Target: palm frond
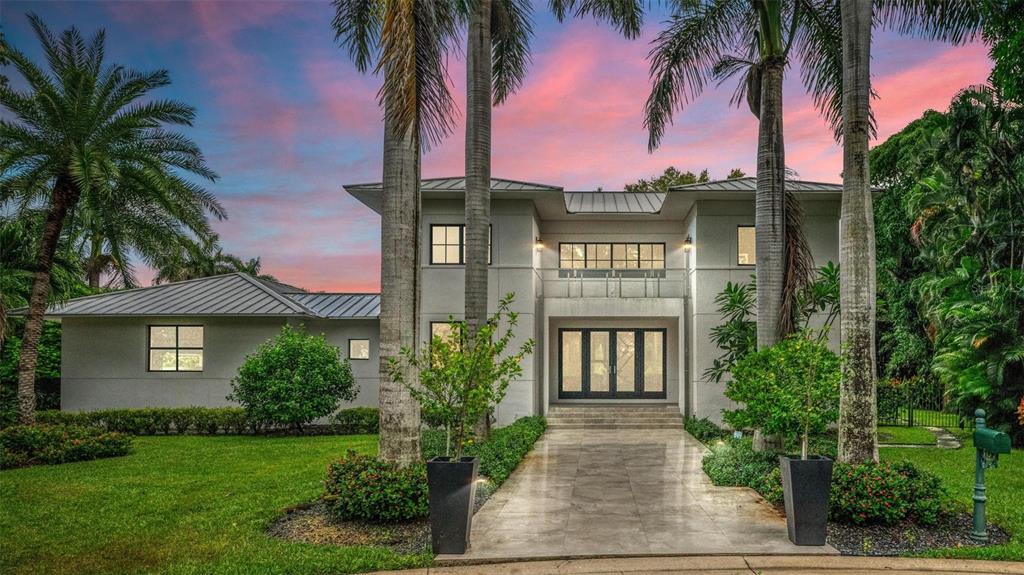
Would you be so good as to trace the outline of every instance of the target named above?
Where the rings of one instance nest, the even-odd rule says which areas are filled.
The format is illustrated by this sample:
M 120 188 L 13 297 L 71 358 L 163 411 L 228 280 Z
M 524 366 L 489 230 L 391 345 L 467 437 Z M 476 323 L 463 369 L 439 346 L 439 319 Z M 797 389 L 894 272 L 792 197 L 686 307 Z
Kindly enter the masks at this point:
M 969 42 L 979 37 L 989 2 L 984 0 L 875 0 L 874 14 L 875 24 L 884 29 L 895 30 L 902 34 L 959 44 Z
M 652 88 L 645 105 L 644 126 L 649 132 L 648 148 L 652 151 L 658 147 L 667 125 L 672 123 L 672 115 L 701 94 L 707 83 L 715 77 L 715 66 L 730 54 L 746 48 L 739 40 L 738 34 L 749 18 L 748 4 L 741 0 L 715 0 L 708 3 L 682 6 L 653 41 L 653 47 L 649 54 Z
M 383 4 L 378 0 L 332 0 L 335 12 L 331 25 L 335 32 L 335 41 L 347 50 L 350 57 L 360 72 L 364 72 L 371 67 L 378 54 L 380 39 Z
M 561 23 L 570 14 L 577 19 L 589 16 L 613 24 L 624 37 L 631 39 L 639 37 L 643 24 L 644 4 L 643 0 L 550 0 L 549 5 L 552 12 Z
M 531 61 L 529 44 L 533 33 L 532 14 L 532 6 L 529 0 L 495 0 L 492 6 L 492 20 L 491 27 L 493 74 L 493 95 L 495 104 L 501 104 L 521 86 Z
M 799 295 L 811 283 L 814 273 L 814 260 L 803 232 L 803 210 L 799 202 L 791 192 L 786 191 L 785 228 L 785 274 L 783 280 L 783 294 L 779 320 L 779 332 L 783 334 L 793 333 L 796 328 L 796 317 L 799 305 Z

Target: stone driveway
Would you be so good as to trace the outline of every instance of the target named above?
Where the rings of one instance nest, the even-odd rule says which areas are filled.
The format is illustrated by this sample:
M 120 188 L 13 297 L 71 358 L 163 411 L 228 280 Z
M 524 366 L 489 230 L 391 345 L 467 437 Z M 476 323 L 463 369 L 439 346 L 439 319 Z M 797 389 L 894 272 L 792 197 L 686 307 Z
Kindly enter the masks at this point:
M 714 487 L 700 468 L 704 447 L 683 430 L 549 430 L 515 472 L 474 517 L 471 548 L 465 556 L 438 556 L 439 560 L 470 560 L 695 554 L 836 554 L 832 547 L 797 547 L 787 540 L 785 519 L 749 488 Z

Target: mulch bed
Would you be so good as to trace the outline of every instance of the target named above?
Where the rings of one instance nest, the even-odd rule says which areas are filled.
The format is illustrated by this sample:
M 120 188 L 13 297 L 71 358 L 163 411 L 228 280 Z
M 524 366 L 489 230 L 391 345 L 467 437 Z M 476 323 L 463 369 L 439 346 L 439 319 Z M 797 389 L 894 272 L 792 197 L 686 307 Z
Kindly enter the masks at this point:
M 280 517 L 271 524 L 267 530 L 268 535 L 287 540 L 326 545 L 349 546 L 371 546 L 384 547 L 401 554 L 412 554 L 430 551 L 430 527 L 427 519 L 401 523 L 380 524 L 356 521 L 335 521 L 329 514 L 326 506 L 321 500 L 286 508 Z M 477 487 L 473 513 L 479 510 L 495 490 L 487 483 L 481 483 Z
M 980 546 L 968 537 L 973 525 L 971 515 L 964 513 L 958 513 L 950 516 L 935 526 L 925 527 L 906 522 L 890 526 L 873 525 L 869 526 L 856 526 L 829 522 L 827 542 L 845 555 L 892 556 L 916 554 L 935 549 Z M 1010 538 L 1008 533 L 999 527 L 989 524 L 989 544 L 998 544 L 1007 542 Z

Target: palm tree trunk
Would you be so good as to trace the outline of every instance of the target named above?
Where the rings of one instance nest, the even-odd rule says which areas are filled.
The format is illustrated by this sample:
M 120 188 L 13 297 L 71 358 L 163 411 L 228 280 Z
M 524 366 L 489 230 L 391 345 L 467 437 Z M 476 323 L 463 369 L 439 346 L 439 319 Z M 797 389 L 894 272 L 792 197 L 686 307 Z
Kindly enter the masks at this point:
M 876 424 L 875 335 L 876 262 L 873 212 L 868 163 L 870 77 L 869 72 L 872 13 L 872 3 L 859 0 L 841 0 L 843 62 L 843 104 L 844 186 L 841 210 L 840 271 L 841 348 L 844 357 L 841 384 L 838 457 L 841 462 L 860 463 L 878 460 Z
M 414 126 L 404 133 L 396 133 L 386 114 L 384 144 L 381 222 L 381 305 L 379 318 L 380 332 L 380 388 L 379 392 L 380 422 L 380 458 L 406 466 L 420 461 L 420 415 L 418 402 L 412 397 L 405 384 L 393 381 L 387 374 L 390 360 L 398 357 L 403 346 L 414 350 L 418 336 L 419 285 L 420 171 L 420 149 Z M 419 376 L 413 368 L 404 374 L 407 385 L 416 385 Z
M 785 64 L 779 57 L 769 57 L 764 60 L 762 68 L 757 161 L 757 180 L 755 198 L 757 318 L 757 348 L 762 349 L 774 345 L 780 338 L 780 315 L 783 305 L 785 250 L 785 167 L 783 129 L 782 84 Z M 758 429 L 754 429 L 753 446 L 757 452 L 781 442 L 777 437 L 768 438 Z
M 20 353 L 18 379 L 18 398 L 19 422 L 23 424 L 33 424 L 35 420 L 36 403 L 35 380 L 38 355 L 38 345 L 44 325 L 44 319 L 50 291 L 50 278 L 53 265 L 54 255 L 58 245 L 65 217 L 76 205 L 80 195 L 80 191 L 68 175 L 60 175 L 54 185 L 52 203 L 46 217 L 36 263 L 37 267 L 33 280 Z
M 492 83 L 492 67 L 490 26 L 491 16 L 491 0 L 478 0 L 469 23 L 467 53 L 467 116 L 465 150 L 466 193 L 465 198 L 465 319 L 470 342 L 475 341 L 477 329 L 487 321 L 490 212 Z M 479 438 L 487 438 L 490 416 L 486 413 L 474 428 Z
M 768 347 L 778 342 L 784 285 L 785 243 L 785 158 L 783 135 L 782 85 L 785 63 L 779 58 L 765 59 L 762 75 L 757 167 L 757 185 L 755 201 L 757 310 L 757 348 Z

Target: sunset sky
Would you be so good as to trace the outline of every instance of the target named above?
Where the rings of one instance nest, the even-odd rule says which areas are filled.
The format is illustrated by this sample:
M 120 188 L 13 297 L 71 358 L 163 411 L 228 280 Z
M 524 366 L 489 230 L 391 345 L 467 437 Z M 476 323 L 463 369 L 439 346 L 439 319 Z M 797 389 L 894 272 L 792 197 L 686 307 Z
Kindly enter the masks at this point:
M 278 2 L 207 1 L 203 2 L 24 2 L 4 0 L 0 7 L 0 24 L 11 42 L 34 57 L 40 53 L 23 14 L 34 9 L 55 31 L 75 24 L 87 34 L 106 28 L 108 61 L 144 70 L 167 68 L 174 84 L 158 93 L 184 101 L 198 108 L 197 125 L 187 133 L 198 142 L 221 179 L 209 187 L 227 207 L 229 219 L 216 225 L 227 251 L 243 257 L 261 256 L 266 273 L 311 290 L 372 291 L 379 287 L 379 217 L 342 191 L 341 184 L 380 180 L 382 117 L 375 98 L 380 78 L 359 74 L 335 44 L 330 26 L 333 11 L 328 1 Z M 749 111 L 728 106 L 734 83 L 709 91 L 677 117 L 659 151 L 648 154 L 641 112 L 649 89 L 647 55 L 650 41 L 664 21 L 664 12 L 648 16 L 642 39 L 628 41 L 617 37 L 613 29 L 583 20 L 559 24 L 546 11 L 547 0 L 536 4 L 532 67 L 521 91 L 493 113 L 493 176 L 561 185 L 568 189 L 614 189 L 673 165 L 684 170 L 709 169 L 713 177 L 723 177 L 733 167 L 754 174 L 757 123 Z M 982 44 L 955 47 L 878 32 L 873 45 L 873 86 L 879 97 L 873 104 L 883 140 L 929 108 L 944 110 L 958 89 L 985 81 L 991 65 Z M 797 70 L 790 70 L 785 93 L 786 163 L 804 179 L 839 182 L 842 153 L 800 86 Z M 455 133 L 423 158 L 423 177 L 462 175 L 464 126 L 461 117 Z M 465 59 L 452 58 L 449 67 L 457 102 L 464 106 Z

